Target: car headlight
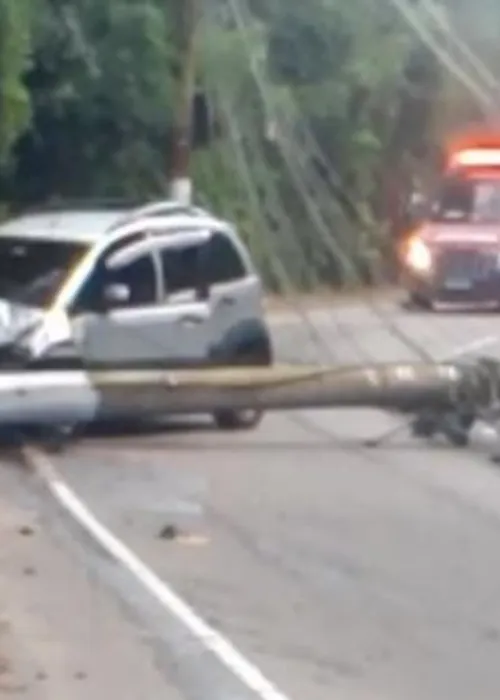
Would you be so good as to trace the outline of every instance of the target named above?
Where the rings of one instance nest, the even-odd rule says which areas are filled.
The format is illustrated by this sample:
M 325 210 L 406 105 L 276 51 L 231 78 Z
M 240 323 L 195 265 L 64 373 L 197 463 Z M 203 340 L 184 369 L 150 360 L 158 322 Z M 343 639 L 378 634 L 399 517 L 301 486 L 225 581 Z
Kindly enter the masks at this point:
M 433 262 L 432 253 L 428 245 L 420 238 L 416 237 L 409 242 L 405 258 L 406 263 L 413 271 L 424 273 L 429 272 L 432 268 Z

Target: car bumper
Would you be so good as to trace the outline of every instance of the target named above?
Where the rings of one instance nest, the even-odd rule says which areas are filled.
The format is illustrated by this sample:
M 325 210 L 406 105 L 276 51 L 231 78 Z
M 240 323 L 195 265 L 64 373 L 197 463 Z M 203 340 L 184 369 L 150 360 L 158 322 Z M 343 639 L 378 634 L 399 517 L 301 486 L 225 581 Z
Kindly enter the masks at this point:
M 451 305 L 462 305 L 482 307 L 500 307 L 500 274 L 496 274 L 484 279 L 479 279 L 441 280 L 428 276 L 420 276 L 407 273 L 404 277 L 403 285 L 411 295 L 431 303 Z

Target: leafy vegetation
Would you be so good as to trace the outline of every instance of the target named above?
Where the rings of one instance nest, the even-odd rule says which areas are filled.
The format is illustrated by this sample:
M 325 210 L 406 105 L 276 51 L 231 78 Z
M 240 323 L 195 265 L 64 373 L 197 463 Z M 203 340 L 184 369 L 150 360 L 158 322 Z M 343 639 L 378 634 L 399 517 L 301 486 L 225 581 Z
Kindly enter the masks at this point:
M 199 31 L 199 82 L 210 98 L 216 125 L 212 142 L 194 153 L 193 172 L 200 200 L 239 221 L 272 285 L 283 286 L 285 266 L 293 282 L 303 287 L 375 278 L 388 251 L 403 199 L 415 174 L 423 174 L 434 163 L 440 137 L 452 125 L 480 117 L 490 96 L 498 94 L 497 77 L 487 68 L 496 64 L 498 52 L 496 37 L 500 11 L 495 0 L 459 1 L 403 0 L 203 0 Z M 119 197 L 144 198 L 158 195 L 166 189 L 179 67 L 180 0 L 0 0 L 0 201 L 7 206 L 23 206 L 52 198 Z

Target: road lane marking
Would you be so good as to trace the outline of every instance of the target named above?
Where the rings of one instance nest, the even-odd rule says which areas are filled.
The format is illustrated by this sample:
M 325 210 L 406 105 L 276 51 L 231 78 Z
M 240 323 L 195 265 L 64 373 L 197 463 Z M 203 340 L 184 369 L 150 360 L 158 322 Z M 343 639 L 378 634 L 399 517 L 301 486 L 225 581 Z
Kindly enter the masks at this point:
M 21 451 L 27 463 L 43 481 L 51 494 L 68 514 L 118 563 L 127 569 L 162 606 L 189 630 L 192 635 L 208 650 L 242 683 L 263 700 L 291 700 L 285 695 L 234 647 L 232 643 L 211 627 L 179 596 L 128 548 L 97 519 L 86 505 L 72 490 L 59 475 L 50 459 L 43 453 L 31 447 L 26 447 Z
M 443 359 L 444 361 L 449 360 L 458 359 L 471 353 L 483 350 L 488 347 L 495 345 L 500 345 L 500 336 L 496 335 L 490 335 L 459 346 L 453 350 Z

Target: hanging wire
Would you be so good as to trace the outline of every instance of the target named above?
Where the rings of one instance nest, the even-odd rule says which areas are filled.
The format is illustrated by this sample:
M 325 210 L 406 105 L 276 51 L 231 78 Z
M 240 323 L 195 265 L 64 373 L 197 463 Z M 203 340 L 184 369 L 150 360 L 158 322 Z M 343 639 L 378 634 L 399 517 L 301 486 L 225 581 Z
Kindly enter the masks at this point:
M 418 37 L 448 72 L 452 76 L 467 89 L 483 112 L 485 117 L 497 117 L 498 111 L 498 104 L 496 99 L 492 96 L 491 91 L 481 84 L 463 68 L 458 63 L 434 36 L 429 28 L 422 20 L 418 10 L 405 0 L 388 0 Z
M 450 21 L 447 21 L 445 8 L 440 7 L 434 0 L 420 0 L 419 8 L 422 14 L 429 20 L 434 23 L 434 28 L 447 38 L 445 39 L 458 49 L 462 58 L 469 62 L 469 68 L 476 72 L 478 82 L 484 90 L 498 90 L 500 87 L 500 82 L 484 62 L 459 35 L 456 30 L 452 27 Z
M 340 192 L 344 199 L 351 200 L 343 188 L 340 178 L 323 155 L 311 130 L 307 125 L 307 121 L 292 99 L 287 104 L 288 115 L 282 110 L 280 114 L 273 108 L 269 86 L 259 60 L 252 48 L 248 30 L 252 18 L 246 0 L 227 0 L 229 10 L 243 38 L 253 75 L 261 96 L 265 113 L 268 119 L 278 124 L 277 142 L 287 168 L 299 194 L 305 201 L 311 220 L 315 223 L 322 242 L 332 256 L 340 261 L 352 279 L 359 280 L 359 271 L 348 251 L 337 236 L 331 236 L 327 221 L 320 211 L 318 194 L 323 194 L 321 201 L 337 201 Z M 392 318 L 390 313 L 384 312 L 384 307 L 368 300 L 366 305 L 383 323 L 393 336 L 408 347 L 421 359 L 432 360 L 432 356 L 404 332 Z M 327 182 L 309 168 L 306 175 L 307 163 L 312 157 L 320 163 L 327 176 Z M 366 224 L 360 216 L 360 228 L 364 229 L 377 248 L 380 242 L 374 227 Z M 303 124 L 301 136 L 304 144 L 292 136 L 293 132 L 290 122 Z M 475 86 L 473 98 L 481 87 L 467 73 L 467 84 Z M 453 58 L 443 50 L 439 50 L 442 58 L 446 54 L 448 63 L 453 62 Z M 355 202 L 350 201 L 351 209 L 357 212 L 358 208 Z M 405 9 L 409 9 L 402 0 L 397 0 Z M 443 334 L 445 329 L 440 329 L 436 332 Z M 418 25 L 422 30 L 422 24 L 418 19 Z M 461 75 L 466 75 L 463 69 Z
M 360 280 L 360 271 L 356 265 L 335 236 L 331 236 L 327 222 L 319 209 L 315 200 L 311 195 L 311 189 L 304 177 L 304 161 L 297 156 L 304 156 L 304 152 L 296 142 L 292 145 L 287 137 L 288 132 L 285 120 L 273 114 L 274 118 L 282 130 L 282 135 L 277 137 L 277 143 L 291 179 L 295 185 L 297 193 L 303 198 L 306 208 L 320 235 L 320 240 L 333 257 L 340 261 L 352 280 Z M 245 22 L 240 10 L 240 3 L 236 0 L 227 0 L 228 6 L 232 12 L 235 23 L 241 34 L 249 59 L 252 72 L 263 102 L 265 113 L 269 116 L 273 113 L 273 109 L 265 79 L 253 54 Z M 433 359 L 431 355 L 403 331 L 377 303 L 367 300 L 365 305 L 379 317 L 394 336 L 414 351 L 417 357 L 429 362 Z M 330 196 L 336 197 L 333 191 Z
M 336 260 L 340 261 L 352 280 L 360 279 L 359 271 L 345 247 L 345 235 L 343 245 L 330 233 L 327 221 L 318 204 L 318 199 L 335 203 L 335 214 L 339 214 L 338 196 L 343 187 L 340 178 L 323 156 L 311 130 L 302 128 L 301 140 L 294 138 L 290 122 L 305 124 L 296 106 L 289 103 L 286 114 L 279 113 L 270 98 L 268 85 L 260 64 L 260 57 L 255 54 L 248 31 L 250 12 L 244 1 L 227 0 L 227 8 L 242 38 L 254 80 L 260 96 L 265 117 L 271 122 L 279 126 L 274 141 L 278 148 L 297 193 L 303 200 L 311 221 L 319 233 L 321 242 Z M 437 43 L 417 15 L 412 15 L 412 8 L 399 0 L 391 0 L 417 35 L 454 77 L 466 86 L 485 113 L 491 114 L 494 110 L 494 102 L 485 88 L 488 70 L 463 42 L 456 42 L 479 76 L 479 80 L 464 69 L 458 66 L 452 56 Z M 366 305 L 381 319 L 394 336 L 424 360 L 432 359 L 430 354 L 404 332 L 397 323 L 376 304 L 371 302 Z M 235 105 L 224 101 L 218 90 L 219 105 L 224 102 L 224 114 L 234 141 L 240 149 L 248 136 L 243 137 L 234 112 Z M 262 203 L 256 188 L 251 183 L 251 167 L 246 156 L 240 152 L 239 163 L 240 172 L 244 167 L 246 188 L 252 188 L 252 208 L 254 216 L 262 217 L 260 210 Z M 281 261 L 276 265 L 273 261 L 273 268 L 283 287 L 291 293 L 292 286 Z M 310 167 L 311 155 L 323 166 L 327 176 L 326 181 Z M 305 314 L 301 314 L 303 322 L 310 325 Z M 346 228 L 352 228 L 352 223 L 346 220 Z M 274 261 L 272 252 L 267 244 L 267 250 Z M 357 211 L 357 206 L 351 202 L 353 211 Z M 258 139 L 254 139 L 252 143 L 254 149 Z M 289 233 L 295 230 L 292 224 L 289 228 Z M 343 191 L 344 200 L 350 198 Z M 491 73 L 488 84 L 491 89 Z M 315 333 L 316 342 L 320 340 Z M 273 239 L 268 237 L 266 243 Z

